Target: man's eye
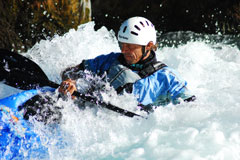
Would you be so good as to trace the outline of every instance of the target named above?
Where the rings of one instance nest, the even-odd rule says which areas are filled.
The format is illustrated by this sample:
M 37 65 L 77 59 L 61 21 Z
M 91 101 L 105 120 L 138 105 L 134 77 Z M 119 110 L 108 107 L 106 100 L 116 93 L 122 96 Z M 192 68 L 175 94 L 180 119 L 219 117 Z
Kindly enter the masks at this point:
M 129 49 L 132 50 L 136 49 L 138 47 L 134 46 L 130 46 Z

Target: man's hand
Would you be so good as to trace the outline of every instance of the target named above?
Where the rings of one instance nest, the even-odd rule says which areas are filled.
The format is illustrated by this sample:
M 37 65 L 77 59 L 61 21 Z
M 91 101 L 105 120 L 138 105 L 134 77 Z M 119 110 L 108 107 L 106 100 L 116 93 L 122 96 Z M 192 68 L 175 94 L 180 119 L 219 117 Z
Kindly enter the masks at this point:
M 75 91 L 77 91 L 76 85 L 76 81 L 70 79 L 66 79 L 68 80 L 63 81 L 60 86 L 58 90 L 59 92 L 64 94 L 67 95 L 65 94 L 70 93 L 71 96 L 74 92 Z M 75 96 L 72 96 L 73 99 L 75 99 Z

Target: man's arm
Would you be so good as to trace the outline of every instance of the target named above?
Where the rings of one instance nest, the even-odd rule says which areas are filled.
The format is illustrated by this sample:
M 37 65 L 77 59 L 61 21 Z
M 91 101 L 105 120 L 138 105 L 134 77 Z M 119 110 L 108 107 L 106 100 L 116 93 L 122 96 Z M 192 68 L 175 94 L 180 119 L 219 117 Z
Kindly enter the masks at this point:
M 82 74 L 79 72 L 81 72 L 85 69 L 84 66 L 84 61 L 81 61 L 83 62 L 78 65 L 73 67 L 70 67 L 66 69 L 62 72 L 62 80 L 63 80 L 59 88 L 59 92 L 65 94 L 70 93 L 71 95 L 75 92 L 73 91 L 77 91 L 76 85 L 76 81 L 75 80 L 81 77 Z M 75 97 L 76 96 L 72 96 L 73 100 Z
M 85 69 L 92 72 L 93 73 L 99 75 L 103 74 L 104 72 L 108 70 L 112 63 L 121 53 L 118 53 L 118 54 L 111 52 L 113 53 L 111 53 L 107 55 L 101 55 L 93 59 L 84 60 L 78 65 L 77 66 L 68 68 L 62 72 L 62 77 L 63 83 L 62 81 L 61 85 L 59 89 L 59 92 L 66 94 L 68 92 L 72 95 L 73 92 L 76 91 L 76 84 L 75 80 L 82 77 L 84 73 L 83 72 Z
M 62 72 L 62 79 L 63 81 L 69 79 L 73 79 L 73 80 L 77 79 L 81 77 L 81 73 L 80 72 L 84 70 L 85 70 L 84 63 L 84 61 L 82 61 L 79 65 L 72 67 L 70 67 L 66 69 Z

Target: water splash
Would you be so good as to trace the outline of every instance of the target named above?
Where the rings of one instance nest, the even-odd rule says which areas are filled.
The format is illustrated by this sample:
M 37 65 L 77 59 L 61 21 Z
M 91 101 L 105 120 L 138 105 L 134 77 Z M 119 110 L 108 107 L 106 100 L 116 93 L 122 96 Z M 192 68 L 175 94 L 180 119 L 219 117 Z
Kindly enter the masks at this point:
M 85 110 L 80 110 L 71 100 L 65 101 L 59 100 L 57 105 L 63 106 L 63 122 L 56 127 L 48 127 L 36 124 L 35 131 L 39 136 L 47 142 L 46 145 L 51 159 L 130 159 L 160 159 L 164 160 L 173 159 L 206 159 L 210 160 L 215 159 L 229 159 L 236 160 L 240 159 L 240 124 L 239 120 L 240 110 L 240 82 L 240 52 L 237 45 L 224 43 L 219 41 L 213 43 L 203 40 L 194 40 L 174 46 L 161 46 L 157 52 L 157 58 L 165 63 L 169 66 L 179 71 L 183 78 L 187 80 L 189 89 L 197 96 L 197 101 L 190 103 L 183 103 L 179 105 L 169 105 L 165 107 L 158 107 L 153 114 L 148 115 L 148 119 L 130 118 L 125 117 L 108 110 L 95 108 L 88 104 Z M 52 40 L 42 41 L 29 50 L 25 55 L 35 61 L 41 67 L 51 80 L 60 83 L 61 80 L 60 75 L 61 71 L 70 66 L 79 64 L 82 60 L 95 57 L 101 54 L 106 54 L 113 51 L 120 51 L 116 37 L 104 27 L 97 31 L 94 30 L 94 23 L 92 22 L 81 26 L 76 30 L 71 30 L 62 37 L 56 35 Z M 109 94 L 113 95 L 110 99 L 119 106 L 133 109 L 135 105 L 135 101 L 128 95 L 124 95 L 120 97 L 114 96 L 114 92 L 106 93 L 106 99 Z M 9 92 L 13 89 L 3 88 Z M 5 92 L 0 92 L 3 98 Z

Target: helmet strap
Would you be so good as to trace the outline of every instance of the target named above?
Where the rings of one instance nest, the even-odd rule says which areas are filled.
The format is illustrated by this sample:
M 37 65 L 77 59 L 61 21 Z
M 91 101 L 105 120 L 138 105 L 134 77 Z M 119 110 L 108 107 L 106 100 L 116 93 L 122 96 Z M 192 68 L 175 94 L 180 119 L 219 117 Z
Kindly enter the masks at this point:
M 141 61 L 147 56 L 148 50 L 145 51 L 146 46 L 142 46 L 142 56 L 140 60 Z

